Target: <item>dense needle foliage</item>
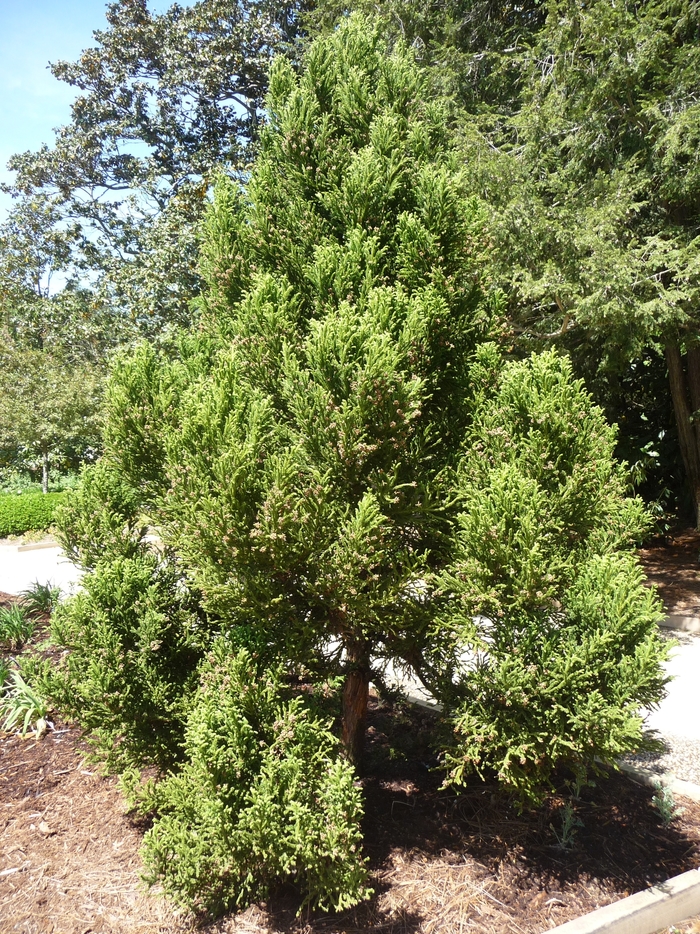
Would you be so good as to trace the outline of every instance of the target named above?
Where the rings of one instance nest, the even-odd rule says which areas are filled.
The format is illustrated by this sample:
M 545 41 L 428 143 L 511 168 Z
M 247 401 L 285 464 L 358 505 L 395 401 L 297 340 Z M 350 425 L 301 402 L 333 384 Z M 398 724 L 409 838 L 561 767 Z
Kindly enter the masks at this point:
M 612 458 L 614 435 L 564 359 L 551 354 L 505 363 L 490 340 L 498 332 L 501 298 L 483 285 L 483 207 L 469 192 L 443 105 L 430 100 L 410 51 L 399 44 L 390 54 L 369 22 L 353 16 L 332 35 L 314 42 L 299 76 L 283 61 L 271 69 L 267 127 L 246 189 L 221 178 L 204 229 L 201 267 L 209 286 L 200 308 L 200 326 L 169 356 L 146 344 L 120 359 L 107 392 L 105 456 L 62 517 L 65 543 L 88 569 L 85 592 L 61 609 L 53 632 L 71 651 L 48 681 L 93 730 L 155 821 L 144 850 L 150 871 L 180 902 L 209 911 L 247 902 L 281 878 L 294 879 L 310 902 L 329 907 L 353 904 L 366 893 L 356 825 L 361 811 L 351 764 L 360 767 L 368 686 L 398 666 L 429 687 L 444 706 L 446 780 L 459 784 L 473 771 L 491 770 L 523 798 L 536 799 L 558 764 L 583 772 L 597 756 L 608 761 L 641 743 L 640 706 L 659 699 L 663 689 L 657 603 L 640 585 L 640 572 L 629 549 L 647 522 L 639 502 L 625 500 L 624 474 Z M 348 755 L 313 708 L 314 684 L 342 682 L 341 715 L 332 727 Z M 138 768 L 156 764 L 162 780 L 139 792 Z

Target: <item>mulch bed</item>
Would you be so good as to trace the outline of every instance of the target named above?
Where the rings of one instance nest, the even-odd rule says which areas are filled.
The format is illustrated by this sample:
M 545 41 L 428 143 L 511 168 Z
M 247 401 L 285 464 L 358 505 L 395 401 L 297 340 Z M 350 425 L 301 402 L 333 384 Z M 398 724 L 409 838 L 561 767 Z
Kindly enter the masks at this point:
M 689 615 L 700 616 L 700 532 L 693 528 L 683 528 L 670 533 L 666 536 L 651 543 L 639 551 L 639 556 L 650 583 L 657 587 L 668 613 L 680 615 Z
M 367 903 L 338 917 L 296 915 L 298 901 L 292 891 L 280 892 L 267 903 L 203 927 L 206 932 L 288 932 L 316 934 L 381 930 L 394 934 L 476 931 L 486 934 L 537 933 L 698 865 L 700 853 L 700 806 L 686 801 L 686 812 L 669 827 L 664 827 L 651 803 L 651 791 L 618 774 L 597 780 L 594 788 L 585 788 L 574 809 L 582 823 L 570 848 L 559 846 L 553 828 L 561 834 L 562 809 L 569 796 L 565 785 L 540 809 L 520 813 L 496 785 L 476 782 L 460 794 L 442 790 L 428 748 L 432 717 L 429 712 L 382 707 L 375 701 L 371 712 L 367 772 L 363 780 L 366 794 L 365 841 L 376 895 Z M 87 749 L 79 730 L 57 724 L 56 731 L 37 741 L 7 734 L 0 739 L 0 930 L 25 934 L 119 934 L 193 931 L 194 922 L 177 914 L 161 897 L 148 896 L 140 885 L 138 847 L 143 829 L 125 814 L 123 801 L 115 783 L 86 762 Z
M 700 805 L 684 800 L 685 812 L 666 828 L 651 801 L 653 791 L 616 772 L 596 779 L 573 804 L 579 821 L 571 846 L 561 846 L 563 812 L 572 795 L 564 774 L 542 808 L 521 812 L 495 783 L 475 781 L 459 794 L 441 788 L 430 744 L 434 731 L 433 714 L 420 708 L 383 705 L 375 698 L 370 711 L 365 775 L 361 776 L 366 798 L 365 843 L 375 893 L 371 900 L 341 916 L 297 915 L 299 901 L 292 889 L 279 891 L 265 903 L 200 927 L 140 883 L 138 850 L 144 827 L 128 816 L 114 778 L 104 778 L 87 757 L 88 749 L 78 728 L 56 722 L 54 731 L 39 740 L 0 733 L 0 931 L 27 934 L 178 934 L 199 930 L 213 934 L 349 934 L 374 930 L 395 934 L 453 934 L 472 931 L 482 934 L 536 934 L 698 865 L 700 854 Z M 0 593 L 0 606 L 15 599 Z M 698 931 L 700 927 L 684 926 L 681 931 Z

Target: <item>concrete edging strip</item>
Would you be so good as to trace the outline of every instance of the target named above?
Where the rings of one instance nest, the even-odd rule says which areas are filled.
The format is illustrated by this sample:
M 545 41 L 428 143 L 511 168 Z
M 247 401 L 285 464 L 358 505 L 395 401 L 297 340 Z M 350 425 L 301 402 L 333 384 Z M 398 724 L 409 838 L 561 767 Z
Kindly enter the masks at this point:
M 546 934 L 655 934 L 664 928 L 681 922 L 700 912 L 700 870 L 694 869 L 672 878 L 665 882 L 596 910 L 586 915 L 549 930 Z
M 624 762 L 619 762 L 618 766 L 620 770 L 635 780 L 648 786 L 655 787 L 659 784 L 667 788 L 674 794 L 688 798 L 696 802 L 700 802 L 700 786 L 691 782 L 678 779 L 670 772 L 660 773 Z
M 44 541 L 35 543 L 23 544 L 17 546 L 17 551 L 21 553 L 31 551 L 46 549 L 54 549 L 60 547 L 56 541 L 50 540 L 52 541 Z
M 660 626 L 664 628 L 677 630 L 691 633 L 700 634 L 700 619 L 698 616 L 675 614 L 669 614 L 661 621 Z

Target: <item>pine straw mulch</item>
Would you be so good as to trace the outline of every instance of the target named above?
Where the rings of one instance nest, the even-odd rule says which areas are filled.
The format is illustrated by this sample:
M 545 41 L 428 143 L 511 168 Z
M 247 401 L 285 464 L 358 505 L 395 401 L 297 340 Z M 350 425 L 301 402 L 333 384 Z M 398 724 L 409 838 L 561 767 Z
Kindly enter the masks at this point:
M 574 808 L 581 822 L 572 847 L 559 846 L 553 828 L 561 832 L 562 810 L 570 795 L 564 779 L 542 808 L 521 813 L 495 784 L 475 782 L 459 794 L 441 789 L 429 745 L 435 727 L 432 713 L 421 709 L 383 706 L 374 698 L 370 714 L 366 772 L 362 779 L 366 798 L 365 851 L 369 859 L 374 897 L 356 909 L 334 916 L 297 914 L 299 899 L 291 889 L 279 891 L 266 902 L 206 925 L 175 911 L 159 893 L 147 893 L 140 882 L 139 844 L 145 827 L 129 818 L 114 779 L 102 776 L 87 758 L 88 748 L 78 729 L 62 723 L 40 740 L 0 733 L 0 931 L 28 934 L 176 934 L 197 931 L 213 934 L 352 934 L 374 930 L 395 934 L 538 934 L 581 914 L 697 866 L 700 853 L 700 805 L 684 801 L 686 811 L 666 828 L 651 804 L 652 791 L 615 772 L 583 791 Z M 700 930 L 700 926 L 678 926 L 683 933 Z
M 534 934 L 697 865 L 700 852 L 700 806 L 687 801 L 685 814 L 666 829 L 650 804 L 651 791 L 616 773 L 585 790 L 575 810 L 582 821 L 573 848 L 561 849 L 550 826 L 560 829 L 564 794 L 553 795 L 541 810 L 520 814 L 495 785 L 475 783 L 460 795 L 440 790 L 438 778 L 424 759 L 431 721 L 429 712 L 373 707 L 369 749 L 370 770 L 363 780 L 366 792 L 366 852 L 370 859 L 375 897 L 359 908 L 335 917 L 295 916 L 298 903 L 292 890 L 279 892 L 265 904 L 200 928 L 210 934 L 277 932 L 300 934 L 335 934 L 374 930 L 397 934 L 480 931 L 484 934 Z M 78 729 L 61 726 L 40 740 L 7 734 L 0 739 L 0 930 L 25 934 L 181 934 L 197 929 L 193 921 L 178 915 L 161 897 L 149 895 L 140 887 L 138 847 L 143 828 L 125 815 L 123 801 L 113 779 L 103 777 L 85 761 L 86 748 Z M 388 737 L 398 729 L 405 741 L 403 745 Z

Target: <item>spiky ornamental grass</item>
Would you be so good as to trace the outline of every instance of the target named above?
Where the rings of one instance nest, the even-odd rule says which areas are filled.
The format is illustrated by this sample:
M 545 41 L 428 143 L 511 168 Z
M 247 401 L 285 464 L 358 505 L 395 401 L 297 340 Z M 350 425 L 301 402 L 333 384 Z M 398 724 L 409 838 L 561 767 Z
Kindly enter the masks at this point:
M 404 666 L 431 688 L 444 705 L 446 780 L 459 784 L 473 771 L 493 771 L 520 796 L 536 799 L 559 763 L 583 771 L 597 756 L 607 761 L 641 742 L 639 706 L 658 701 L 663 689 L 657 603 L 640 586 L 640 571 L 628 550 L 646 522 L 640 504 L 625 499 L 623 470 L 612 459 L 613 435 L 564 360 L 551 354 L 506 364 L 489 338 L 502 301 L 480 287 L 481 207 L 465 186 L 445 107 L 429 100 L 410 52 L 401 46 L 388 53 L 370 22 L 351 16 L 334 34 L 313 44 L 300 77 L 281 61 L 271 73 L 267 123 L 247 187 L 221 177 L 204 229 L 202 268 L 209 284 L 201 305 L 201 327 L 168 356 L 145 344 L 118 362 L 107 395 L 105 458 L 63 514 L 64 542 L 92 572 L 83 595 L 61 608 L 54 629 L 70 643 L 71 654 L 54 678 L 64 698 L 76 684 L 85 720 L 132 765 L 143 759 L 146 730 L 135 726 L 140 696 L 167 753 L 169 804 L 156 793 L 148 864 L 169 890 L 197 908 L 243 903 L 271 883 L 265 873 L 237 881 L 239 868 L 221 858 L 221 889 L 206 887 L 188 836 L 199 826 L 210 852 L 222 854 L 247 809 L 240 801 L 227 823 L 209 818 L 226 804 L 214 786 L 201 798 L 204 779 L 192 742 L 211 640 L 224 636 L 232 654 L 247 652 L 251 684 L 266 684 L 279 665 L 310 680 L 342 676 L 342 739 L 349 758 L 359 763 L 369 680 L 386 659 Z M 279 877 L 294 877 L 312 903 L 346 905 L 362 896 L 359 854 L 352 849 L 358 812 L 348 797 L 336 824 L 342 831 L 321 876 L 304 876 L 304 841 L 291 835 L 266 860 Z M 303 801 L 304 820 L 321 834 L 328 805 L 320 778 L 318 796 Z M 266 767 L 283 775 L 297 767 L 272 755 Z M 149 524 L 163 537 L 156 554 L 143 537 Z M 276 815 L 272 777 L 261 814 Z M 328 741 L 321 760 L 337 760 L 338 748 Z M 336 792 L 347 775 L 338 765 Z

